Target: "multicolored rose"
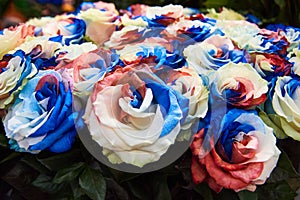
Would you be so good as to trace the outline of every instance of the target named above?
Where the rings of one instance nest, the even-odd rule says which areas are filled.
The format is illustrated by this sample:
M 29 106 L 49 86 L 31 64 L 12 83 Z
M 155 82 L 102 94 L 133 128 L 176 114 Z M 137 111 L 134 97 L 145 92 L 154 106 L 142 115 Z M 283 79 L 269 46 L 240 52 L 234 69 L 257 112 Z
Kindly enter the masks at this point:
M 271 128 L 265 125 L 255 112 L 236 109 L 232 109 L 226 114 L 219 123 L 219 127 L 214 129 L 220 136 L 221 138 L 211 137 L 210 144 L 206 144 L 204 128 L 195 135 L 191 148 L 193 155 L 191 169 L 193 181 L 197 184 L 203 182 L 207 182 L 210 188 L 219 193 L 224 188 L 231 189 L 237 192 L 241 190 L 246 190 L 255 191 L 257 185 L 264 184 L 267 179 L 276 165 L 279 157 L 280 152 L 276 145 L 276 139 Z M 209 147 L 207 151 L 207 146 Z
M 296 140 L 300 141 L 300 105 L 300 81 L 299 77 L 294 77 L 287 76 L 283 77 L 278 77 L 274 90 L 274 93 L 272 97 L 272 106 L 276 114 L 280 116 L 280 120 L 281 126 L 285 134 L 291 137 Z
M 214 98 L 221 99 L 229 105 L 235 107 L 247 109 L 252 108 L 262 103 L 266 100 L 268 89 L 268 82 L 260 77 L 260 76 L 250 64 L 246 63 L 241 63 L 237 64 L 230 62 L 217 70 L 216 72 L 212 74 L 213 79 L 211 81 L 211 94 Z
M 62 79 L 62 75 L 55 71 L 51 70 L 47 70 L 45 71 L 41 71 L 33 78 L 29 80 L 18 96 L 18 98 L 9 110 L 3 121 L 6 135 L 10 140 L 9 141 L 11 148 L 17 151 L 26 152 L 37 153 L 43 150 L 47 149 L 53 152 L 63 152 L 69 150 L 75 139 L 76 134 L 75 123 L 77 113 L 72 110 L 72 95 L 71 90 L 67 82 Z
M 181 123 L 187 117 L 189 100 L 173 89 L 168 86 L 161 80 L 156 77 L 147 65 L 143 64 L 133 67 L 129 67 L 120 68 L 108 75 L 101 81 L 96 84 L 87 105 L 84 118 L 92 137 L 103 149 L 103 154 L 107 156 L 111 163 L 127 163 L 135 166 L 142 167 L 146 164 L 156 161 L 163 155 L 174 142 L 180 131 Z
M 29 79 L 36 75 L 37 71 L 36 66 L 31 62 L 31 58 L 25 55 L 24 51 L 19 50 L 13 54 L 7 54 L 0 62 L 0 110 L 5 108 L 12 103 L 13 103 L 15 95 L 19 93 L 23 88 Z
M 45 17 L 39 20 L 35 19 L 30 20 L 25 24 L 34 25 L 35 27 L 35 35 L 38 36 L 48 36 L 52 38 L 50 40 L 59 42 L 63 44 L 69 45 L 70 44 L 77 44 L 83 42 L 83 40 L 84 34 L 86 30 L 86 26 L 85 22 L 81 19 L 74 17 L 76 16 L 60 15 L 62 16 L 52 17 Z
M 2 33 L 0 35 L 1 46 L 0 51 L 0 59 L 2 59 L 4 55 L 8 53 L 9 51 L 14 49 L 24 42 L 25 38 L 29 36 L 33 36 L 34 34 L 34 26 L 30 25 L 23 25 L 25 24 L 12 28 L 8 28 L 4 29 Z
M 245 51 L 240 50 L 236 48 L 230 39 L 224 36 L 215 35 L 208 38 L 202 42 L 191 45 L 185 48 L 183 52 L 188 62 L 189 66 L 194 68 L 199 74 L 206 74 L 217 69 L 230 62 L 237 63 L 242 62 L 247 63 L 246 55 Z

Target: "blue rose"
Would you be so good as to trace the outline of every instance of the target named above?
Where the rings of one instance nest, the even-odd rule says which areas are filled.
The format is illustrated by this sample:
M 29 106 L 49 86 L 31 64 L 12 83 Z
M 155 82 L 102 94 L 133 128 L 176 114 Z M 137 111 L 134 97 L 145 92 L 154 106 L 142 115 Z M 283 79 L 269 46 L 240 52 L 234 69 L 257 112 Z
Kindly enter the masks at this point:
M 22 151 L 34 153 L 47 149 L 53 152 L 63 152 L 69 150 L 75 138 L 76 134 L 74 123 L 77 113 L 73 113 L 72 108 L 72 94 L 68 84 L 64 84 L 62 77 L 58 72 L 50 70 L 45 71 L 41 71 L 32 79 L 24 87 L 13 106 L 8 111 L 8 113 L 4 120 L 4 127 L 6 132 L 6 136 L 10 139 L 11 148 L 17 151 Z

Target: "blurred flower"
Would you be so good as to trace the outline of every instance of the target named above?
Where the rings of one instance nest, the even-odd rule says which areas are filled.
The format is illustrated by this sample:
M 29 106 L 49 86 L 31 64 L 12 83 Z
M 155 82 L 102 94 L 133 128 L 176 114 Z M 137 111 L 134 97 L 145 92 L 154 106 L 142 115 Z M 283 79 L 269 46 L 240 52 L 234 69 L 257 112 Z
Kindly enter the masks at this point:
M 223 7 L 219 13 L 217 13 L 215 9 L 208 9 L 208 14 L 206 14 L 206 16 L 212 18 L 220 20 L 245 20 L 245 17 L 240 14 L 236 12 L 231 9 L 230 9 Z
M 9 51 L 14 49 L 24 42 L 26 37 L 31 36 L 33 36 L 34 32 L 34 26 L 28 25 L 23 25 L 25 24 L 12 28 L 8 28 L 4 29 L 2 33 L 0 35 L 1 48 L 0 49 L 0 59 L 2 59 L 4 55 L 8 53 Z
M 108 40 L 116 28 L 116 24 L 114 22 L 116 19 L 117 15 L 113 12 L 104 10 L 104 11 L 99 10 L 95 8 L 92 8 L 85 11 L 81 11 L 78 15 L 78 17 L 82 18 L 86 24 L 86 30 L 85 35 L 88 39 L 89 40 L 93 41 L 96 45 L 100 46 L 101 45 Z

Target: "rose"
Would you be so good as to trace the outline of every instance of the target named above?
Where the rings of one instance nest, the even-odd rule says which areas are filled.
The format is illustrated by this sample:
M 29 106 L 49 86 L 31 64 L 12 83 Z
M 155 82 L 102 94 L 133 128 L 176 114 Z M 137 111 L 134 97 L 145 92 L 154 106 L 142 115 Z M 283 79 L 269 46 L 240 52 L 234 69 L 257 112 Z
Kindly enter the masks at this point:
M 64 66 L 63 68 L 72 70 L 71 75 L 73 79 L 74 83 L 73 93 L 74 95 L 86 100 L 85 98 L 89 96 L 93 89 L 95 83 L 103 79 L 105 74 L 113 70 L 116 65 L 120 64 L 119 56 L 111 51 L 101 48 L 90 52 L 84 53 L 79 56 L 71 62 Z
M 22 90 L 25 84 L 27 83 L 28 79 L 32 78 L 37 72 L 36 66 L 31 63 L 31 58 L 25 55 L 24 51 L 19 50 L 12 54 L 7 54 L 0 62 L 0 109 L 3 109 L 13 102 L 15 95 Z
M 120 30 L 113 32 L 113 33 L 110 38 L 110 40 L 105 43 L 105 46 L 109 48 L 121 49 L 124 48 L 125 45 L 135 43 L 140 42 L 144 39 L 143 34 L 144 31 L 145 33 L 146 28 L 142 27 L 134 26 L 126 26 Z
M 116 28 L 116 24 L 113 22 L 116 20 L 117 16 L 114 12 L 108 11 L 101 11 L 95 8 L 92 8 L 85 11 L 81 11 L 78 16 L 78 17 L 83 19 L 86 24 L 86 30 L 85 35 L 89 40 L 93 41 L 96 45 L 100 46 L 101 45 L 108 40 Z
M 27 37 L 25 41 L 20 45 L 13 50 L 8 53 L 12 54 L 14 53 L 18 50 L 21 50 L 25 52 L 25 54 L 31 54 L 29 55 L 33 58 L 31 59 L 43 58 L 48 59 L 54 56 L 55 51 L 61 48 L 62 47 L 61 43 L 49 40 L 49 37 L 45 37 L 41 36 L 43 37 Z
M 84 34 L 86 29 L 86 25 L 84 21 L 81 19 L 77 18 L 73 16 L 63 15 L 60 16 L 54 17 L 44 17 L 38 20 L 36 19 L 31 20 L 27 22 L 27 24 L 36 26 L 35 27 L 35 35 L 38 36 L 48 36 L 52 38 L 50 40 L 59 42 L 65 45 L 80 43 L 83 41 Z
M 293 63 L 292 69 L 293 73 L 299 76 L 300 76 L 300 47 L 298 48 L 293 49 L 294 56 L 292 56 L 289 60 L 289 62 Z
M 246 63 L 241 63 L 237 64 L 230 62 L 217 70 L 211 77 L 211 93 L 214 99 L 220 99 L 224 101 L 231 106 L 247 109 L 258 105 L 262 103 L 266 100 L 266 95 L 268 91 L 268 82 L 260 77 L 259 75 L 251 65 Z
M 205 117 L 208 110 L 208 102 L 209 92 L 205 82 L 192 68 L 183 67 L 175 70 L 172 68 L 168 68 L 164 67 L 155 71 L 155 74 L 163 80 L 168 85 L 179 92 L 185 97 L 189 100 L 189 111 L 187 116 L 184 122 L 181 127 L 182 131 L 182 137 L 188 140 L 193 133 L 191 127 L 197 125 L 198 120 Z
M 220 28 L 225 34 L 229 38 L 236 43 L 237 46 L 241 49 L 245 49 L 251 53 L 255 52 L 264 53 L 276 53 L 282 55 L 286 55 L 286 50 L 289 44 L 284 36 L 282 36 L 275 32 L 264 29 L 260 29 L 257 25 L 246 21 L 220 20 L 216 22 L 216 27 Z
M 265 53 L 263 54 L 251 54 L 253 64 L 254 63 L 255 68 L 260 75 L 265 79 L 269 81 L 273 78 L 277 76 L 283 76 L 290 75 L 291 73 L 292 65 L 293 64 L 276 54 L 269 54 Z
M 120 58 L 124 63 L 126 65 L 142 63 L 147 63 L 148 65 L 152 65 L 156 68 L 158 68 L 162 66 L 163 65 L 173 68 L 173 69 L 180 68 L 186 64 L 186 63 L 185 59 L 181 56 L 175 53 L 169 51 L 159 43 L 154 43 L 157 41 L 153 40 L 152 39 L 153 43 L 149 42 L 145 42 L 127 46 L 121 50 L 116 51 L 120 56 Z
M 147 27 L 148 25 L 148 24 L 144 19 L 143 21 L 143 17 L 140 17 L 132 18 L 127 14 L 125 14 L 120 17 L 118 26 L 130 26 Z
M 291 137 L 296 140 L 300 141 L 300 132 L 299 134 L 300 128 L 300 100 L 299 96 L 300 90 L 300 81 L 299 77 L 294 77 L 287 76 L 283 77 L 278 77 L 274 90 L 272 98 L 272 106 L 275 112 L 280 118 L 280 123 L 283 130 L 285 134 Z
M 100 1 L 96 2 L 85 2 L 81 3 L 78 7 L 77 12 L 89 10 L 89 9 L 93 8 L 97 9 L 102 10 L 113 12 L 117 14 L 119 12 L 116 9 L 115 5 L 113 3 L 109 3 Z
M 134 18 L 140 16 L 146 16 L 147 10 L 149 7 L 148 5 L 140 4 L 132 4 L 134 5 L 130 5 L 127 9 L 127 13 L 125 10 L 125 13 Z
M 74 123 L 76 113 L 72 113 L 72 95 L 68 84 L 63 82 L 62 77 L 58 72 L 51 70 L 44 71 L 42 69 L 38 74 L 27 83 L 20 93 L 17 100 L 9 110 L 3 122 L 6 134 L 10 141 L 11 148 L 17 151 L 22 151 L 34 153 L 47 149 L 53 152 L 63 152 L 69 150 L 75 138 L 76 134 Z
M 288 48 L 288 50 L 289 52 L 296 48 L 300 45 L 300 28 L 298 28 L 290 26 L 286 26 L 282 24 L 271 24 L 267 26 L 266 29 L 277 32 L 280 34 L 278 35 L 284 36 L 290 44 Z
M 194 17 L 192 15 L 189 20 L 189 18 L 181 19 L 177 22 L 175 22 L 169 25 L 163 32 L 164 37 L 168 38 L 168 37 L 174 40 L 178 40 L 180 43 L 181 48 L 185 48 L 187 46 L 195 43 L 196 42 L 200 42 L 213 35 L 224 35 L 224 33 L 219 29 L 215 27 L 214 28 L 215 22 L 208 18 L 206 18 L 200 14 L 199 14 Z M 183 49 L 179 49 L 179 51 L 183 51 Z
M 20 25 L 14 28 L 8 28 L 4 29 L 2 33 L 0 35 L 1 46 L 0 51 L 0 59 L 2 59 L 4 55 L 8 53 L 11 49 L 12 50 L 24 42 L 25 38 L 29 36 L 33 36 L 34 32 L 34 26 L 28 25 L 23 25 L 25 24 L 21 25 Z
M 103 149 L 103 154 L 107 156 L 110 162 L 114 164 L 124 162 L 135 166 L 142 167 L 146 164 L 159 160 L 162 155 L 167 151 L 170 145 L 174 144 L 176 138 L 180 131 L 181 123 L 185 118 L 188 112 L 188 100 L 177 92 L 165 84 L 153 74 L 147 65 L 144 64 L 133 67 L 117 68 L 113 73 L 109 74 L 96 84 L 87 104 L 86 111 L 84 118 L 93 140 L 97 142 Z
M 205 133 L 202 128 L 195 136 L 191 148 L 193 155 L 191 169 L 193 181 L 197 184 L 205 181 L 214 191 L 219 192 L 224 188 L 231 189 L 237 192 L 241 190 L 247 190 L 254 191 L 257 185 L 264 184 L 266 180 L 270 175 L 272 171 L 275 167 L 279 157 L 280 152 L 276 146 L 276 139 L 273 134 L 273 130 L 264 124 L 254 111 L 249 111 L 234 109 L 228 112 L 219 123 L 221 128 L 215 130 L 216 134 L 220 135 L 220 138 L 211 136 L 210 144 L 204 144 Z M 206 147 L 208 145 L 212 149 L 209 153 Z
M 218 20 L 216 23 L 216 27 L 220 28 L 225 34 L 225 36 L 232 40 L 240 49 L 250 49 L 259 47 L 259 46 L 261 42 L 259 38 L 255 37 L 260 31 L 259 27 L 255 24 L 246 21 L 234 20 Z
M 67 46 L 63 46 L 56 51 L 55 53 L 56 61 L 58 64 L 56 67 L 56 69 L 65 67 L 67 65 L 77 58 L 81 55 L 88 52 L 93 51 L 97 49 L 97 46 L 93 44 L 90 42 L 84 42 L 86 43 L 78 44 L 72 44 Z
M 155 6 L 151 7 L 148 7 L 146 11 L 146 16 L 145 16 L 148 22 L 150 27 L 165 27 L 173 23 L 183 17 L 183 7 L 180 5 L 174 5 L 170 4 L 162 7 Z
M 213 70 L 216 70 L 226 64 L 230 62 L 236 63 L 243 62 L 247 62 L 246 57 L 246 52 L 236 49 L 234 45 L 231 40 L 226 37 L 218 35 L 215 35 L 208 38 L 202 42 L 194 45 L 191 45 L 184 49 L 184 55 L 187 59 L 189 66 L 194 68 L 199 74 L 206 74 Z
M 24 43 L 19 46 L 13 50 L 8 53 L 13 53 L 17 51 L 17 50 L 21 50 L 25 52 L 25 54 L 31 57 L 31 62 L 34 63 L 37 69 L 45 69 L 54 68 L 57 64 L 55 60 L 55 52 L 62 47 L 61 43 L 49 40 L 49 37 L 45 36 L 40 36 L 42 37 L 27 37 Z

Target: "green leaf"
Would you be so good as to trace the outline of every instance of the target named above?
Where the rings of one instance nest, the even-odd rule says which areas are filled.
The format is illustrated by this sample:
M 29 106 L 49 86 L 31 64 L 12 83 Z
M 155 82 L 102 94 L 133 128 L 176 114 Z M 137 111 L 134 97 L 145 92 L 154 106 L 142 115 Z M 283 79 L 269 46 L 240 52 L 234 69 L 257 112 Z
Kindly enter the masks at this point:
M 1 159 L 0 164 L 2 164 L 19 156 L 20 156 L 20 153 L 17 152 L 13 152 L 11 153 L 6 157 L 2 160 Z
M 142 174 L 134 173 L 129 173 L 116 170 L 112 168 L 109 168 L 110 173 L 111 173 L 116 180 L 121 183 L 124 182 L 128 181 L 137 177 L 141 175 Z
M 80 162 L 78 163 L 72 165 L 72 166 L 59 170 L 56 174 L 53 180 L 54 183 L 70 182 L 71 181 L 77 179 L 77 178 L 83 170 L 84 168 L 84 163 Z
M 24 154 L 21 160 L 21 161 L 25 163 L 34 169 L 40 172 L 41 173 L 45 174 L 49 174 L 50 172 L 51 171 L 39 162 L 37 160 L 35 155 L 27 154 L 25 156 Z
M 300 188 L 300 176 L 295 169 L 292 164 L 288 156 L 285 152 L 282 151 L 282 152 L 279 159 L 277 166 L 273 171 L 270 177 L 267 181 L 268 183 L 272 183 L 276 184 L 276 183 L 284 181 L 285 183 L 289 184 L 291 190 L 295 192 L 296 190 Z
M 208 0 L 204 2 L 204 5 L 208 8 L 217 8 L 225 6 L 225 8 L 228 3 L 228 0 Z
M 107 191 L 106 195 L 107 199 L 114 199 L 129 200 L 129 197 L 127 191 L 113 179 L 111 178 L 106 178 L 107 190 L 105 191 Z
M 82 161 L 80 160 L 81 156 L 81 153 L 79 149 L 74 149 L 65 153 L 52 155 L 44 158 L 40 154 L 37 158 L 38 161 L 50 170 L 53 171 L 57 171 L 64 168 L 68 167 L 73 164 Z
M 287 0 L 274 0 L 274 2 L 281 8 L 279 9 L 284 9 L 282 8 L 286 7 L 286 3 L 284 2 Z
M 227 189 L 223 189 L 221 192 L 216 195 L 217 198 L 215 199 L 222 200 L 239 200 L 239 198 L 237 194 L 237 193 L 232 190 Z
M 70 184 L 72 190 L 73 198 L 76 199 L 84 199 L 85 193 L 84 191 L 80 186 L 78 182 L 78 180 L 74 181 L 73 180 Z
M 143 200 L 149 200 L 158 199 L 156 200 L 165 199 L 171 199 L 171 195 L 168 187 L 167 180 L 167 176 L 161 173 L 158 173 L 154 172 L 152 173 L 144 174 L 141 176 L 135 179 L 131 180 L 127 182 L 130 191 L 135 198 Z
M 82 173 L 79 178 L 79 184 L 81 187 L 90 198 L 94 200 L 103 200 L 105 199 L 106 189 L 106 183 L 104 178 L 100 172 L 101 171 L 97 170 L 91 168 L 87 166 Z
M 238 192 L 239 199 L 242 200 L 256 200 L 258 199 L 258 195 L 257 192 L 253 192 L 245 190 Z
M 53 184 L 52 179 L 52 178 L 44 174 L 40 174 L 32 183 L 32 185 L 40 189 L 45 192 L 50 193 L 52 194 L 57 193 L 62 190 L 65 186 L 66 185 L 60 184 Z
M 1 133 L 0 134 L 0 146 L 4 147 L 5 148 L 9 148 L 8 141 L 5 135 Z
M 272 200 L 292 200 L 297 195 L 290 187 L 285 181 L 281 181 L 281 182 L 266 184 L 258 188 L 258 199 L 261 200 L 269 199 Z
M 153 191 L 155 195 L 154 194 L 154 199 L 159 200 L 163 199 L 166 200 L 171 200 L 171 195 L 168 187 L 167 180 L 167 176 L 163 175 L 158 175 L 157 177 L 152 179 L 153 181 Z
M 194 187 L 194 190 L 201 195 L 204 199 L 205 200 L 213 200 L 212 190 L 211 190 L 207 184 L 208 183 L 202 183 Z
M 277 167 L 278 167 L 286 171 L 289 175 L 289 176 L 294 177 L 299 177 L 299 175 L 293 166 L 288 156 L 285 152 L 282 151 L 278 162 Z
M 277 138 L 282 139 L 287 138 L 287 136 L 280 127 L 281 127 L 280 117 L 278 115 L 272 114 L 267 115 L 264 111 L 260 111 L 259 113 L 259 117 L 263 120 L 265 124 L 272 128 Z

